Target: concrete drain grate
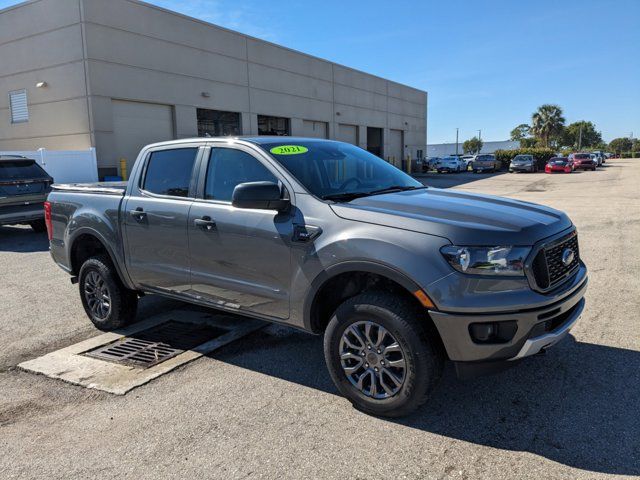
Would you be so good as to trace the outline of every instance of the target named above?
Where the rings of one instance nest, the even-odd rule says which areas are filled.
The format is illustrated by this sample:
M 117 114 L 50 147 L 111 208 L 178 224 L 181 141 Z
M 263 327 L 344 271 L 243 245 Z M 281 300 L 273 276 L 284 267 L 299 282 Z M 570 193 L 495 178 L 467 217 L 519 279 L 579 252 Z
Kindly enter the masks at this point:
M 141 331 L 84 353 L 87 356 L 111 362 L 135 367 L 146 368 L 151 367 L 223 335 L 229 332 L 229 330 L 205 324 L 186 323 L 170 320 L 158 326 Z

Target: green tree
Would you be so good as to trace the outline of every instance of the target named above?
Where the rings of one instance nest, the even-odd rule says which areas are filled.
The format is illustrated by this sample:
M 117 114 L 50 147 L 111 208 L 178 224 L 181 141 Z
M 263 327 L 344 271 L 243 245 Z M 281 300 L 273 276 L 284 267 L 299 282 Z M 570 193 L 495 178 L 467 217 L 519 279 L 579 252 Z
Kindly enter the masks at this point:
M 628 138 L 624 137 L 622 138 L 617 138 L 613 140 L 609 143 L 609 149 L 613 152 L 619 155 L 624 152 L 630 152 L 633 145 L 632 140 Z
M 520 140 L 520 148 L 532 148 L 536 147 L 537 143 L 537 139 L 530 137 L 528 138 L 524 138 Z
M 510 134 L 510 141 L 521 141 L 526 138 L 530 136 L 531 127 L 527 124 L 523 124 L 525 123 L 519 125 L 512 130 Z
M 534 136 L 538 139 L 542 147 L 549 147 L 550 143 L 561 137 L 564 127 L 565 120 L 561 107 L 550 104 L 543 104 L 532 116 L 532 126 L 531 130 Z
M 463 143 L 463 149 L 464 153 L 471 154 L 476 154 L 480 152 L 482 148 L 483 144 L 482 140 L 475 136 L 468 140 Z
M 595 148 L 602 143 L 602 138 L 601 133 L 596 130 L 595 126 L 591 121 L 583 121 L 585 120 L 572 123 L 565 128 L 563 133 L 561 142 L 563 146 L 572 147 L 575 149 L 590 148 Z

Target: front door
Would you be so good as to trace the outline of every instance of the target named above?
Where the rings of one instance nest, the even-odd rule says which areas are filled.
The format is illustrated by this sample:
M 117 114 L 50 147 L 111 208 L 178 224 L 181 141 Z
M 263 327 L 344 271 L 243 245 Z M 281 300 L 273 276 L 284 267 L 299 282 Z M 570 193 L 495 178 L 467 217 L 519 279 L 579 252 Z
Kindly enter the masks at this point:
M 202 193 L 191 208 L 188 225 L 191 260 L 191 279 L 193 294 L 225 307 L 252 312 L 277 318 L 285 319 L 289 317 L 290 270 L 290 244 L 293 232 L 291 215 L 270 210 L 238 209 L 230 205 L 234 187 L 241 183 L 257 181 L 279 182 L 272 168 L 252 154 L 250 149 L 239 146 L 234 147 L 213 147 L 203 166 L 206 172 Z
M 124 207 L 124 221 L 127 253 L 126 258 L 127 269 L 134 283 L 141 288 L 148 287 L 174 292 L 189 291 L 190 285 L 187 225 L 196 185 L 192 180 L 196 158 L 199 150 L 196 146 L 155 150 L 147 156 L 143 169 L 141 182 L 133 187 Z

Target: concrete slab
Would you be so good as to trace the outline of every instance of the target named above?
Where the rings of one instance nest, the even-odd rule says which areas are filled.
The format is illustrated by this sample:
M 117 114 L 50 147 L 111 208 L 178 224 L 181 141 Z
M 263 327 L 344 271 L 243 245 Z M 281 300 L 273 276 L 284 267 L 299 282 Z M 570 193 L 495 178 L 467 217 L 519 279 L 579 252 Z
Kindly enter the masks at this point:
M 159 315 L 121 330 L 102 334 L 98 336 L 19 364 L 19 368 L 88 388 L 95 389 L 122 396 L 133 389 L 169 372 L 177 367 L 196 359 L 267 325 L 261 321 L 228 315 L 212 314 L 200 312 L 178 310 L 170 313 Z M 229 332 L 149 368 L 134 367 L 106 361 L 82 355 L 86 352 L 161 324 L 170 320 L 187 323 L 201 323 L 230 330 Z

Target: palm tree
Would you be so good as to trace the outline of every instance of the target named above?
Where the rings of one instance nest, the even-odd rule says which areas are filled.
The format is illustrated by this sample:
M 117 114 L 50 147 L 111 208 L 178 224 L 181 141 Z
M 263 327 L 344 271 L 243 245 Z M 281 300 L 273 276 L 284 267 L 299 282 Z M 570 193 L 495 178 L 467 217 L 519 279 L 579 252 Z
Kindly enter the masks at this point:
M 539 107 L 537 111 L 532 116 L 532 126 L 531 131 L 541 142 L 544 147 L 549 147 L 549 140 L 553 137 L 561 134 L 564 127 L 565 119 L 561 108 L 558 105 L 546 104 Z

